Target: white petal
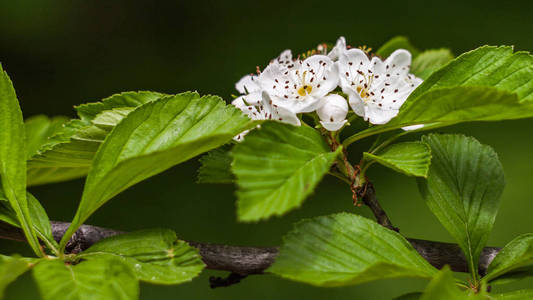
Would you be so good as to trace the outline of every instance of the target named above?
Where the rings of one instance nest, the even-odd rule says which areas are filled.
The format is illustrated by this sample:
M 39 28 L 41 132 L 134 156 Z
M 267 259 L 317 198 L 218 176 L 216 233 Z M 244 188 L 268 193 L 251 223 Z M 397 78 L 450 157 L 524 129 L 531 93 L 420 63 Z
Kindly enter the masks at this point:
M 347 120 L 342 120 L 344 121 L 336 122 L 328 122 L 320 121 L 321 124 L 326 130 L 331 131 L 336 131 L 340 129 L 346 124 Z
M 346 42 L 345 38 L 341 36 L 337 41 L 336 44 L 328 55 L 328 57 L 334 61 L 338 60 L 340 56 L 344 54 L 346 51 Z
M 330 94 L 324 98 L 324 103 L 321 107 L 317 109 L 317 113 L 321 121 L 328 122 L 339 122 L 345 119 L 348 112 L 348 105 L 346 100 L 342 96 L 335 94 Z
M 260 86 L 258 82 L 258 76 L 254 75 L 247 75 L 243 77 L 235 84 L 235 87 L 239 93 L 244 94 L 260 91 Z
M 282 107 L 273 107 L 273 108 L 275 119 L 281 122 L 291 124 L 296 126 L 300 126 L 301 124 L 300 120 L 297 116 L 296 114 L 289 110 Z
M 424 127 L 426 125 L 422 124 L 418 124 L 420 125 L 414 125 L 403 127 L 401 128 L 405 131 L 410 131 L 419 129 Z
M 283 75 L 281 68 L 278 64 L 269 64 L 263 71 L 259 76 L 258 82 L 263 90 L 268 91 L 269 94 L 275 94 L 283 89 L 281 82 Z
M 292 61 L 292 53 L 290 49 L 287 49 L 282 52 L 275 61 L 283 65 L 290 64 Z
M 329 57 L 322 55 L 313 55 L 302 62 L 302 66 L 300 70 L 301 73 L 306 72 L 305 84 L 313 86 L 312 87 L 311 95 L 318 97 L 323 97 L 333 90 L 338 86 L 338 70 L 336 65 Z
M 264 112 L 267 116 L 266 119 L 270 119 L 298 126 L 302 125 L 301 124 L 300 120 L 294 112 L 286 108 L 274 104 L 270 96 L 267 92 L 262 92 L 262 105 Z
M 410 52 L 404 49 L 398 49 L 391 54 L 385 61 L 385 65 L 390 67 L 386 71 L 392 75 L 404 76 L 408 73 L 410 68 L 411 62 L 411 56 Z
M 364 102 L 360 96 L 356 91 L 351 88 L 344 88 L 343 86 L 343 92 L 348 95 L 349 100 L 349 104 L 353 111 L 358 115 L 364 117 L 365 115 L 365 108 L 364 110 L 365 105 Z
M 366 81 L 364 76 L 361 74 L 367 74 L 370 67 L 370 61 L 368 58 L 366 53 L 360 49 L 351 49 L 346 52 L 346 55 L 341 56 L 337 62 L 338 72 L 340 79 L 340 83 L 341 87 L 351 87 L 353 82 L 358 83 L 362 80 Z
M 370 123 L 375 124 L 384 124 L 388 122 L 397 115 L 399 111 L 394 109 L 383 109 L 377 105 L 373 104 L 369 104 L 365 106 L 365 120 L 368 120 Z

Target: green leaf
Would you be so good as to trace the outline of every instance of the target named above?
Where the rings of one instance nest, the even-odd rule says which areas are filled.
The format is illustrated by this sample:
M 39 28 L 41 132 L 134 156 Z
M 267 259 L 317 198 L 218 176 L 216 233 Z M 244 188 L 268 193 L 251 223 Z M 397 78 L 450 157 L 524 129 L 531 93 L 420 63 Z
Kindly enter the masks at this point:
M 42 296 L 44 300 L 78 300 L 82 299 L 101 300 L 115 299 L 120 300 L 137 300 L 139 296 L 139 284 L 131 268 L 126 264 L 120 260 L 116 259 L 103 259 L 84 261 L 78 264 L 74 265 L 64 262 L 58 259 L 52 260 L 43 260 L 36 265 L 33 269 L 33 275 Z
M 432 280 L 428 285 L 420 300 L 484 300 L 487 298 L 481 293 L 477 294 L 468 291 L 460 290 L 455 283 L 456 281 L 451 271 L 448 266 L 445 266 Z
M 377 50 L 376 53 L 379 56 L 385 58 L 392 54 L 395 50 L 402 49 L 408 50 L 412 54 L 413 58 L 417 57 L 419 55 L 420 51 L 414 47 L 406 37 L 402 36 L 397 36 L 388 41 Z
M 99 149 L 95 157 L 84 188 L 82 199 L 75 217 L 61 243 L 62 248 L 74 232 L 92 213 L 111 198 L 134 184 L 152 176 L 202 153 L 218 147 L 228 142 L 237 134 L 256 125 L 239 110 L 231 105 L 226 105 L 223 100 L 215 96 L 207 96 L 201 97 L 196 93 L 184 93 L 178 95 L 166 97 L 146 104 L 132 112 L 116 126 Z
M 99 102 L 80 105 L 76 108 L 82 120 L 72 120 L 48 139 L 31 158 L 28 163 L 28 185 L 36 185 L 58 182 L 86 176 L 90 166 L 97 150 L 107 135 L 127 114 L 140 105 L 157 100 L 165 95 L 160 93 L 142 91 L 140 92 L 127 92 L 114 95 Z
M 230 153 L 231 147 L 230 145 L 226 145 L 222 147 L 211 151 L 210 151 L 199 159 L 201 166 L 198 171 L 198 183 L 232 183 L 235 181 L 235 177 L 231 169 L 232 157 Z
M 487 282 L 509 278 L 518 279 L 529 276 L 533 276 L 533 233 L 527 233 L 519 236 L 506 245 L 498 254 L 490 264 L 486 276 L 482 279 Z
M 108 132 L 93 125 L 89 125 L 79 120 L 72 120 L 67 123 L 58 131 L 53 136 L 49 137 L 48 142 L 42 145 L 34 156 L 32 156 L 28 162 L 28 185 L 37 185 L 58 182 L 85 176 L 96 152 Z
M 420 180 L 418 186 L 430 209 L 440 222 L 455 239 L 465 254 L 470 270 L 476 279 L 479 256 L 486 243 L 493 226 L 499 206 L 499 199 L 505 185 L 503 169 L 496 153 L 489 146 L 483 145 L 473 138 L 457 135 L 440 135 L 433 134 L 422 137 L 422 141 L 430 145 L 433 157 L 427 180 Z
M 312 193 L 315 187 L 330 168 L 340 150 L 332 153 L 318 131 L 306 126 L 297 127 L 273 121 L 262 124 L 261 128 L 249 133 L 243 141 L 235 146 L 232 154 L 234 159 L 233 166 L 233 171 L 237 178 L 238 190 L 238 218 L 242 221 L 255 221 L 268 218 L 274 215 L 281 215 L 286 212 L 300 206 L 307 196 Z
M 57 255 L 58 244 L 54 239 L 50 222 L 45 210 L 37 199 L 31 194 L 27 192 L 27 197 L 29 212 L 36 235 L 47 245 L 47 247 Z M 13 226 L 20 228 L 20 224 L 14 211 L 8 207 L 0 203 L 0 220 L 5 222 Z M 6 196 L 0 188 L 0 202 L 8 202 L 7 201 Z
M 52 231 L 51 224 L 49 220 L 48 216 L 46 212 L 38 200 L 31 194 L 27 193 L 28 204 L 29 210 L 33 225 L 35 231 L 38 237 L 53 251 L 57 251 L 58 245 L 53 236 Z
M 449 49 L 431 49 L 423 52 L 419 55 L 413 60 L 411 69 L 411 73 L 415 74 L 418 78 L 426 79 L 435 71 L 440 68 L 455 58 Z
M 491 294 L 491 298 L 492 297 L 497 300 L 529 300 L 533 299 L 533 289 L 529 289 L 527 290 L 521 290 L 515 291 L 499 294 Z
M 198 250 L 188 245 L 186 242 L 178 240 L 174 231 L 165 229 L 153 229 L 114 236 L 100 241 L 82 253 L 77 257 L 85 259 L 91 259 L 110 256 L 119 258 L 133 269 L 138 279 L 152 283 L 163 284 L 177 284 L 189 281 L 200 273 L 205 266 L 200 257 Z
M 39 115 L 32 117 L 25 120 L 26 146 L 27 156 L 27 160 L 36 154 L 37 154 L 41 146 L 42 146 L 48 142 L 48 139 L 61 129 L 64 124 L 68 122 L 69 119 L 67 117 L 59 116 L 51 118 L 44 115 Z
M 134 108 L 161 98 L 167 95 L 161 93 L 148 91 L 140 91 L 136 92 L 124 92 L 119 94 L 115 94 L 98 102 L 83 104 L 76 107 L 78 114 L 82 120 L 90 121 L 96 118 L 96 116 L 104 111 L 111 110 L 118 108 Z
M 405 142 L 391 145 L 375 154 L 364 152 L 364 159 L 372 162 L 376 162 L 381 164 L 396 171 L 410 176 L 427 177 L 427 175 L 431 161 L 431 149 L 427 144 L 420 142 Z
M 373 127 L 358 133 L 345 140 L 344 145 L 348 145 L 362 138 L 412 125 L 436 123 L 431 126 L 423 129 L 434 128 L 470 121 L 495 121 L 533 117 L 533 57 L 526 52 L 519 52 L 513 53 L 512 47 L 493 47 L 485 46 L 475 50 L 465 53 L 434 73 L 411 94 L 401 108 L 399 114 L 387 124 Z
M 337 286 L 352 285 L 379 279 L 403 277 L 412 277 L 431 278 L 438 271 L 423 259 L 405 238 L 398 233 L 390 230 L 366 218 L 354 214 L 341 213 L 302 221 L 285 237 L 278 256 L 268 271 L 286 278 L 319 286 Z
M 406 294 L 405 294 L 395 298 L 392 300 L 419 300 L 422 295 L 422 293 L 420 292 L 414 292 Z
M 26 160 L 25 133 L 21 110 L 11 81 L 7 74 L 0 65 L 0 180 L 2 184 L 2 188 L 21 225 L 30 246 L 37 255 L 41 255 L 39 244 L 34 231 L 29 213 L 26 195 Z
M 27 271 L 30 267 L 30 263 L 23 260 L 16 256 L 8 256 L 0 255 L 0 299 L 3 299 L 5 290 L 9 284 L 13 282 L 21 275 Z

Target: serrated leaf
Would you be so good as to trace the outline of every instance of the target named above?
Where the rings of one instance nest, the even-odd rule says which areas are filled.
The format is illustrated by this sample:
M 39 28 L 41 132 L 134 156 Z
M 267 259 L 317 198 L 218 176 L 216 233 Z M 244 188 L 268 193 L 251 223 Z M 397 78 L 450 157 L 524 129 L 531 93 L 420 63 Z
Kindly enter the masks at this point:
M 285 237 L 278 256 L 272 266 L 267 270 L 282 277 L 319 286 L 337 286 L 352 285 L 385 278 L 410 277 L 432 278 L 437 270 L 421 257 L 408 241 L 399 234 L 361 216 L 344 213 L 304 220 L 296 225 L 294 229 Z
M 44 115 L 39 115 L 31 117 L 25 120 L 26 145 L 27 157 L 28 159 L 37 154 L 39 150 L 42 146 L 48 142 L 48 139 L 61 129 L 64 124 L 68 122 L 69 118 L 62 116 L 58 116 L 51 118 Z
M 84 261 L 75 265 L 70 264 L 58 259 L 52 260 L 43 260 L 36 265 L 33 269 L 33 274 L 41 295 L 44 300 L 79 300 L 83 299 L 100 300 L 116 299 L 119 300 L 137 300 L 139 296 L 139 284 L 131 268 L 126 264 L 117 258 L 111 259 L 103 259 Z
M 399 49 L 403 49 L 408 50 L 412 54 L 413 58 L 417 57 L 419 55 L 420 51 L 412 45 L 406 37 L 402 36 L 398 36 L 389 40 L 376 51 L 376 54 L 384 58 L 388 57 L 394 51 Z
M 11 81 L 7 74 L 0 65 L 0 179 L 4 193 L 17 217 L 30 246 L 37 255 L 41 255 L 38 241 L 30 217 L 26 196 L 26 160 L 25 133 L 21 110 Z
M 375 154 L 364 152 L 364 159 L 372 162 L 376 162 L 381 164 L 396 171 L 410 176 L 427 177 L 427 175 L 431 161 L 431 149 L 427 144 L 420 142 L 405 142 L 391 145 Z
M 201 166 L 198 171 L 198 183 L 231 183 L 235 181 L 235 176 L 232 172 L 231 168 L 231 164 L 233 159 L 230 153 L 231 147 L 229 144 L 220 148 L 210 151 L 203 156 L 199 160 Z
M 433 50 L 428 50 L 421 53 L 412 61 L 411 73 L 422 79 L 427 79 L 432 73 L 440 68 L 454 59 L 453 55 L 449 49 L 431 49 Z
M 113 95 L 99 102 L 85 104 L 75 107 L 82 120 L 72 120 L 66 124 L 40 147 L 37 152 L 28 162 L 28 185 L 36 185 L 58 182 L 78 178 L 87 175 L 90 166 L 97 150 L 107 135 L 112 129 L 124 117 L 135 108 L 145 103 L 151 102 L 165 96 L 161 93 L 141 91 L 143 92 L 127 92 Z
M 420 298 L 420 300 L 483 300 L 487 299 L 485 294 L 483 293 L 476 294 L 470 291 L 460 290 L 455 283 L 456 281 L 449 267 L 445 266 L 432 280 L 428 285 L 425 290 L 423 294 Z
M 139 91 L 137 92 L 125 92 L 113 95 L 98 102 L 83 104 L 76 107 L 78 114 L 82 120 L 88 121 L 93 120 L 96 116 L 104 111 L 111 110 L 117 108 L 134 108 L 161 98 L 167 95 L 161 93 L 148 91 Z
M 529 276 L 533 276 L 533 234 L 531 233 L 521 235 L 514 239 L 501 250 L 488 267 L 487 275 L 482 279 L 487 282 L 497 281 L 510 278 L 515 279 L 520 279 Z
M 256 129 L 247 135 L 244 141 L 235 146 L 232 152 L 234 160 L 232 167 L 239 188 L 237 192 L 238 200 L 238 218 L 242 221 L 256 221 L 276 215 L 281 215 L 299 206 L 314 189 L 321 179 L 328 171 L 337 156 L 340 149 L 336 152 L 331 151 L 318 131 L 306 126 L 297 127 L 272 121 L 263 124 L 260 129 Z
M 0 255 L 0 299 L 3 299 L 5 290 L 9 284 L 13 282 L 30 268 L 30 263 L 23 260 L 16 256 L 8 256 Z
M 118 257 L 132 268 L 139 280 L 160 284 L 177 284 L 189 281 L 200 273 L 205 266 L 200 257 L 198 250 L 188 245 L 186 242 L 178 240 L 174 231 L 165 229 L 153 229 L 124 234 L 107 238 L 98 242 L 82 253 L 78 257 L 84 259 L 91 259 L 103 257 Z
M 419 180 L 419 188 L 430 209 L 440 222 L 455 239 L 465 254 L 471 272 L 476 278 L 479 256 L 487 241 L 496 217 L 499 206 L 500 196 L 505 185 L 503 170 L 496 153 L 489 146 L 483 145 L 473 138 L 457 135 L 439 135 L 433 134 L 422 137 L 422 141 L 430 145 L 433 157 L 427 180 Z
M 493 299 L 500 300 L 529 300 L 533 299 L 533 289 L 530 289 L 526 290 L 521 290 L 504 293 L 498 294 L 491 294 L 491 297 L 493 297 Z
M 525 52 L 519 52 L 513 53 L 512 47 L 494 47 L 484 46 L 472 51 L 465 53 L 435 72 L 416 89 L 402 106 L 398 115 L 385 125 L 377 126 L 359 132 L 346 140 L 345 145 L 365 137 L 413 125 L 424 124 L 432 124 L 431 129 L 463 122 L 478 121 L 494 121 L 525 118 L 533 117 L 533 57 Z
M 200 154 L 223 145 L 229 141 L 237 134 L 256 125 L 234 106 L 228 105 L 220 98 L 215 96 L 207 96 L 201 97 L 196 93 L 184 93 L 173 96 L 169 96 L 146 104 L 132 112 L 115 127 L 98 150 L 87 178 L 81 202 L 72 224 L 63 238 L 61 246 L 64 246 L 71 234 L 97 209 L 112 197 L 131 186 L 141 181 Z

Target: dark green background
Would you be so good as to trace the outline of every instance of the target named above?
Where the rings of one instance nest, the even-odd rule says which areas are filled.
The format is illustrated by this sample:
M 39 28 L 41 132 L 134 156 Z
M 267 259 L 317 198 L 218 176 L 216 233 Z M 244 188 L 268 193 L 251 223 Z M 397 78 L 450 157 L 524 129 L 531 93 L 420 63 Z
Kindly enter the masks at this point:
M 171 2 L 149 1 L 19 1 L 1 1 L 0 8 L 0 61 L 13 79 L 26 118 L 38 114 L 74 116 L 73 105 L 98 100 L 117 92 L 132 90 L 153 90 L 170 93 L 192 90 L 220 95 L 229 100 L 235 82 L 244 74 L 255 71 L 255 65 L 263 65 L 287 47 L 298 53 L 313 47 L 320 42 L 333 42 L 343 34 L 350 44 L 377 47 L 396 34 L 406 35 L 420 48 L 448 47 L 458 54 L 485 44 L 515 45 L 518 50 L 533 50 L 533 1 L 441 1 L 437 4 L 430 1 L 264 1 L 179 1 Z M 228 186 L 194 184 L 198 162 L 193 160 L 137 185 L 119 195 L 91 217 L 88 223 L 125 230 L 162 226 L 175 229 L 181 238 L 194 240 L 243 245 L 278 245 L 292 223 L 301 218 L 346 211 L 369 215 L 367 208 L 354 208 L 351 204 L 351 193 L 344 185 L 328 177 L 301 208 L 282 217 L 256 224 L 236 223 L 234 187 Z M 448 132 L 460 132 L 477 137 L 482 142 L 493 146 L 499 154 L 504 166 L 508 183 L 503 196 L 501 209 L 490 241 L 491 245 L 501 246 L 519 234 L 533 231 L 531 189 L 533 177 L 533 143 L 532 120 L 484 124 L 471 124 L 442 130 Z M 141 299 L 352 299 L 388 299 L 406 292 L 422 289 L 427 282 L 420 280 L 387 280 L 354 287 L 324 289 L 282 280 L 270 275 L 251 277 L 232 287 L 212 290 L 208 288 L 207 276 L 220 273 L 207 271 L 193 282 L 179 286 L 158 286 L 142 284 Z M 414 179 L 401 176 L 383 168 L 376 168 L 370 172 L 382 204 L 405 236 L 445 241 L 452 240 L 430 213 L 418 193 Z M 83 187 L 83 179 L 30 189 L 48 210 L 51 219 L 68 221 L 73 215 Z M 8 288 L 7 299 L 40 299 L 29 274 Z M 23 244 L 1 241 L 1 253 L 30 253 Z M 533 280 L 523 280 L 513 287 L 533 287 Z

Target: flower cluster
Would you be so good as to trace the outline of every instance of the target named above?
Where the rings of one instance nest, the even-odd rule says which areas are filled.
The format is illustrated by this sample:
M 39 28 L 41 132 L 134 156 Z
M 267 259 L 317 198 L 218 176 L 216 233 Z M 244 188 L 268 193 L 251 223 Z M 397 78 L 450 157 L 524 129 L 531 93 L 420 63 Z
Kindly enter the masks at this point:
M 376 56 L 371 57 L 361 49 L 347 47 L 344 37 L 340 37 L 335 46 L 328 54 L 326 47 L 321 46 L 305 59 L 293 58 L 290 50 L 286 50 L 277 58 L 271 61 L 267 67 L 256 75 L 246 75 L 236 83 L 236 88 L 241 95 L 232 102 L 252 119 L 257 120 L 271 119 L 299 126 L 301 123 L 298 114 L 316 112 L 323 127 L 330 131 L 337 131 L 347 124 L 348 104 L 356 114 L 373 124 L 385 124 L 398 114 L 400 108 L 410 94 L 423 81 L 410 73 L 411 55 L 407 50 L 399 49 L 383 60 Z M 235 137 L 240 141 L 245 133 Z M 347 96 L 347 100 L 341 95 Z

